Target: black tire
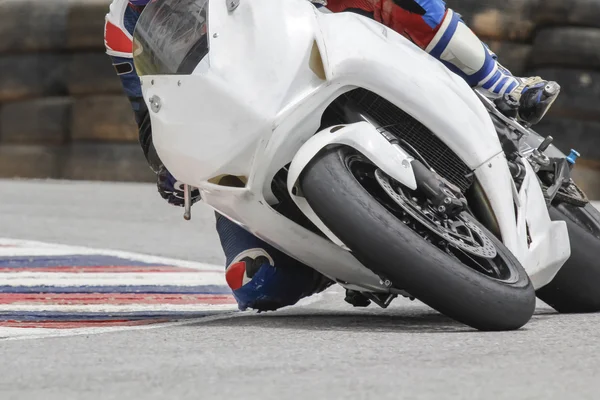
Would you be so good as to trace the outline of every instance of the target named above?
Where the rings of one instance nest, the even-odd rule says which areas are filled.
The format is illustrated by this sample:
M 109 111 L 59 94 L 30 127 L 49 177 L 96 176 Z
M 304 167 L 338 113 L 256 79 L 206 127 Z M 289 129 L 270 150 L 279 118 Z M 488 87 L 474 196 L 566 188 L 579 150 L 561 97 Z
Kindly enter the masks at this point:
M 563 66 L 577 68 L 596 69 L 600 68 L 600 54 L 598 42 L 600 44 L 600 29 L 596 28 L 564 27 L 559 28 L 546 28 L 539 31 L 536 35 L 533 44 L 530 61 L 530 66 L 538 67 Z
M 596 0 L 544 0 L 538 2 L 536 9 L 535 16 L 536 24 L 540 26 L 547 25 L 572 25 L 596 27 L 600 27 L 600 3 Z
M 526 273 L 511 253 L 485 229 L 485 233 L 492 240 L 499 254 L 511 270 L 512 284 L 493 279 L 464 265 L 424 239 L 398 219 L 371 195 L 359 182 L 351 172 L 347 162 L 348 157 L 356 153 L 351 149 L 343 146 L 332 149 L 316 158 L 306 170 L 301 178 L 301 188 L 307 200 L 316 213 L 332 231 L 338 237 L 352 250 L 355 257 L 376 273 L 398 284 L 412 295 L 438 311 L 465 324 L 480 330 L 493 331 L 518 329 L 528 322 L 535 310 L 535 292 Z
M 528 41 L 530 38 L 535 27 L 533 16 L 533 2 L 520 0 L 454 0 L 448 3 L 453 10 L 461 15 L 465 23 L 479 36 L 484 39 L 515 41 Z
M 132 117 L 128 99 L 124 96 L 120 95 L 100 95 L 98 96 L 88 96 L 76 98 L 73 103 L 70 138 L 73 142 L 80 141 L 120 142 L 135 143 L 139 143 L 139 135 L 137 125 Z
M 600 147 L 597 145 L 600 138 L 600 122 L 586 121 L 548 116 L 535 126 L 535 130 L 544 136 L 551 135 L 554 139 L 553 143 L 565 153 L 568 155 L 571 149 L 575 149 L 580 153 L 582 158 L 588 160 L 600 160 Z
M 71 127 L 71 114 L 73 99 L 68 97 L 47 97 L 39 99 L 3 104 L 0 110 L 0 128 L 2 144 L 58 145 L 65 143 L 68 139 L 68 134 Z
M 571 256 L 550 283 L 537 291 L 538 297 L 561 313 L 577 313 L 600 312 L 600 213 L 589 203 L 584 209 L 563 203 L 550 208 L 550 215 L 553 221 L 566 221 L 568 229 L 571 248 Z
M 529 58 L 531 52 L 532 46 L 528 44 L 517 43 L 504 41 L 487 41 L 486 43 L 493 52 L 497 54 L 499 62 L 505 67 L 511 71 L 514 76 L 526 76 L 525 73 L 526 68 Z
M 120 81 L 113 68 L 110 59 L 104 54 L 99 52 L 95 53 L 84 52 L 76 54 L 45 53 L 9 55 L 0 55 L 0 103 L 50 96 L 116 94 L 123 96 L 123 91 Z
M 547 80 L 552 80 L 558 82 L 562 88 L 560 94 L 546 116 L 550 117 L 552 116 L 600 122 L 600 117 L 599 108 L 597 103 L 600 96 L 600 71 L 596 71 L 581 69 L 553 68 L 539 68 L 527 72 L 524 76 L 540 76 Z
M 0 52 L 28 52 L 55 51 L 59 52 L 77 50 L 104 50 L 104 44 L 102 38 L 102 33 L 109 1 L 72 0 L 66 1 L 32 0 L 3 0 L 0 16 Z
M 61 96 L 67 94 L 65 82 L 66 70 L 66 63 L 62 62 L 64 57 L 58 54 L 28 54 L 24 55 L 12 55 L 0 56 L 0 103 L 25 99 L 47 96 Z
M 598 161 L 579 160 L 578 161 L 571 174 L 573 179 L 577 184 L 585 193 L 588 198 L 595 199 L 600 199 L 600 167 Z

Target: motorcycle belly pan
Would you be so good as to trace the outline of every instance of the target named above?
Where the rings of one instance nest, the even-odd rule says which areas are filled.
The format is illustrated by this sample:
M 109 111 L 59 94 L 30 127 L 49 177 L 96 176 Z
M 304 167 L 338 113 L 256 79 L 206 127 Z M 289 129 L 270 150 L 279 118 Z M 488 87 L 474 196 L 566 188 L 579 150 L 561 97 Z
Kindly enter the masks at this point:
M 346 287 L 363 291 L 388 292 L 390 291 L 380 283 L 380 278 L 364 266 L 347 251 L 333 243 L 292 222 L 271 208 L 261 196 L 247 189 L 229 188 L 205 183 L 201 188 L 201 194 L 204 201 L 235 222 L 256 236 L 269 243 L 293 257 L 312 267 Z
M 520 190 L 515 200 L 516 189 L 508 171 L 504 154 L 502 153 L 490 160 L 475 171 L 475 175 L 483 188 L 496 216 L 502 236 L 503 242 L 521 263 L 528 274 L 535 289 L 539 289 L 550 282 L 570 255 L 570 247 L 568 233 L 566 225 L 563 221 L 551 221 L 548 212 L 540 185 L 534 172 L 529 163 L 525 162 L 527 173 Z M 515 201 L 517 205 L 517 214 L 515 217 Z
M 554 277 L 570 256 L 570 244 L 567 226 L 564 221 L 552 221 L 548 212 L 542 190 L 536 177 L 535 173 L 529 163 L 525 162 L 527 170 L 527 175 L 519 193 L 519 209 L 517 227 L 519 234 L 526 237 L 528 229 L 531 242 L 528 248 L 524 249 L 525 253 L 522 262 L 532 281 L 534 288 L 538 289 L 548 284 Z

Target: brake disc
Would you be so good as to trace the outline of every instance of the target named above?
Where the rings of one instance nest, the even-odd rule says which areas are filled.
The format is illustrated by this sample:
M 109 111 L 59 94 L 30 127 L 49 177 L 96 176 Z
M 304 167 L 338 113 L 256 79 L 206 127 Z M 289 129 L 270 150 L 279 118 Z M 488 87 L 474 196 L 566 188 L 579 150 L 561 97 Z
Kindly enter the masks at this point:
M 497 255 L 497 250 L 493 243 L 482 229 L 467 219 L 459 216 L 459 220 L 453 222 L 458 222 L 466 227 L 474 238 L 476 235 L 480 242 L 471 244 L 475 240 L 470 240 L 465 236 L 451 231 L 430 219 L 424 214 L 422 208 L 414 203 L 404 195 L 396 191 L 391 185 L 388 178 L 378 168 L 375 172 L 376 179 L 385 192 L 400 206 L 405 213 L 409 215 L 437 236 L 442 238 L 454 246 L 466 252 L 479 257 L 489 259 L 494 259 Z M 460 236 L 465 238 L 461 240 Z

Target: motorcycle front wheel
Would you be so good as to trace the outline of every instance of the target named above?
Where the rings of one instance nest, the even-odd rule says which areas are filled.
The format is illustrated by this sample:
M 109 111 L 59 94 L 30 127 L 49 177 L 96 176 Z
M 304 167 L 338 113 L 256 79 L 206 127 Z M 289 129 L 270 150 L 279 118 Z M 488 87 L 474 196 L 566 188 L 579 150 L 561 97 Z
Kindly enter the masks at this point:
M 485 331 L 518 330 L 529 321 L 535 309 L 536 295 L 528 276 L 518 261 L 504 245 L 465 211 L 453 220 L 441 220 L 428 206 L 426 201 L 385 175 L 367 159 L 350 147 L 338 146 L 318 155 L 302 174 L 300 183 L 302 192 L 309 204 L 324 223 L 350 250 L 361 263 L 381 277 L 382 281 L 407 292 L 439 312 L 474 328 Z

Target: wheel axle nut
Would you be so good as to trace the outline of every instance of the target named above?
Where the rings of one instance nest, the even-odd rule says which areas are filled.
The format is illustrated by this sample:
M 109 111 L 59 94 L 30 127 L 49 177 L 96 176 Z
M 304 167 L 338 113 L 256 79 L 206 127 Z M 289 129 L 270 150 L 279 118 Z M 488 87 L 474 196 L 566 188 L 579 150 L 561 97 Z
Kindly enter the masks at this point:
M 392 282 L 388 279 L 384 279 L 386 280 L 381 280 L 380 283 L 381 284 L 388 288 L 390 288 L 392 286 Z

